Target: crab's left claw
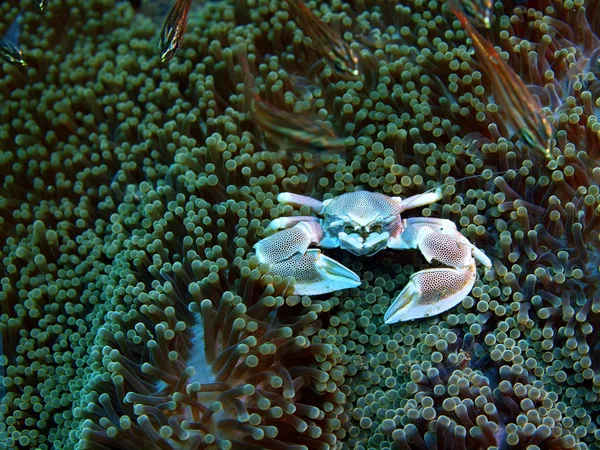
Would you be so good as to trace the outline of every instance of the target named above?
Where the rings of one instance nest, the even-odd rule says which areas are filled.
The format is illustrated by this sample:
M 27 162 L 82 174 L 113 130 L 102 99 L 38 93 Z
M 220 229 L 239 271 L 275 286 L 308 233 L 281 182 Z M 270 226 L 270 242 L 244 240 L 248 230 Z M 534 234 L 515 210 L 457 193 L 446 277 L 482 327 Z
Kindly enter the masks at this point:
M 449 268 L 426 269 L 413 274 L 408 283 L 391 305 L 384 316 L 385 323 L 390 324 L 437 315 L 454 307 L 468 295 L 474 284 L 476 277 L 476 270 L 474 262 L 465 270 L 460 270 Z
M 357 287 L 361 284 L 360 278 L 352 271 L 333 259 L 326 256 L 316 249 L 311 249 L 300 255 L 295 255 L 287 260 L 273 264 L 269 273 L 285 276 L 293 276 L 295 280 L 294 293 L 298 295 L 318 295 L 328 293 L 335 291 Z
M 293 276 L 296 280 L 294 293 L 300 295 L 318 295 L 359 286 L 361 282 L 358 276 L 340 263 L 324 255 L 318 250 L 308 248 L 311 243 L 319 243 L 323 235 L 320 223 L 313 221 L 301 221 L 292 227 L 278 232 L 262 240 L 255 244 L 256 254 L 260 262 L 270 264 L 269 274 L 285 277 Z M 287 225 L 287 223 L 277 223 L 277 227 Z

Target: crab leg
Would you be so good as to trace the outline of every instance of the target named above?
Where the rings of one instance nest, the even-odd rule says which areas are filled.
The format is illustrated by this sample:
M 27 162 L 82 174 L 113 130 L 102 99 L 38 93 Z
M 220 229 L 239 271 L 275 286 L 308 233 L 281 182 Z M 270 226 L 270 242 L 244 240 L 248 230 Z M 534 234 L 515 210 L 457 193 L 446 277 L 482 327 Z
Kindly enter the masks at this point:
M 324 206 L 323 202 L 310 197 L 292 193 L 284 192 L 277 195 L 277 200 L 281 203 L 292 205 L 297 207 L 308 206 L 311 210 L 313 212 L 317 214 L 321 214 L 323 210 Z
M 403 221 L 403 230 L 389 241 L 388 248 L 418 248 L 429 263 L 434 259 L 450 267 L 421 270 L 413 274 L 407 285 L 396 298 L 384 316 L 385 323 L 389 324 L 404 321 L 431 316 L 444 312 L 460 303 L 473 287 L 476 277 L 476 260 L 491 268 L 491 262 L 487 256 L 473 245 L 457 230 L 453 222 L 444 219 L 414 218 Z
M 301 221 L 292 227 L 278 232 L 257 242 L 254 247 L 258 258 L 261 263 L 271 264 L 270 275 L 293 276 L 296 280 L 294 293 L 300 295 L 316 295 L 359 286 L 361 281 L 356 274 L 338 262 L 324 255 L 318 249 L 308 249 L 311 243 L 319 243 L 324 235 L 320 224 L 316 221 Z
M 431 204 L 441 200 L 442 196 L 441 189 L 437 188 L 434 192 L 430 192 L 419 194 L 409 197 L 405 198 L 397 197 L 391 197 L 391 200 L 397 203 L 400 208 L 399 213 L 409 209 L 415 208 Z
M 279 230 L 284 229 L 290 228 L 301 222 L 319 222 L 319 218 L 312 216 L 294 216 L 290 217 L 283 217 L 277 218 L 270 222 L 265 231 L 270 232 L 274 232 Z

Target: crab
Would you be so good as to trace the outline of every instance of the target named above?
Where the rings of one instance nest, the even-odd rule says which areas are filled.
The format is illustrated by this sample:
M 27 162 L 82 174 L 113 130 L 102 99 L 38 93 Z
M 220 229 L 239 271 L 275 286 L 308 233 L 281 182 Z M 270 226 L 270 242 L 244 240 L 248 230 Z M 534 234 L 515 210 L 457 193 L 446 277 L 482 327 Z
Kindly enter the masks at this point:
M 323 201 L 292 193 L 280 193 L 277 198 L 279 202 L 298 207 L 306 206 L 318 216 L 293 216 L 274 219 L 265 230 L 275 233 L 255 243 L 255 252 L 260 262 L 270 264 L 270 275 L 291 276 L 295 277 L 294 293 L 298 295 L 318 295 L 360 286 L 361 281 L 357 274 L 315 248 L 309 248 L 312 244 L 325 249 L 340 248 L 358 256 L 372 256 L 384 249 L 419 249 L 428 262 L 436 260 L 447 266 L 422 270 L 412 274 L 407 284 L 394 300 L 384 315 L 385 323 L 390 324 L 437 315 L 454 307 L 469 294 L 476 280 L 476 261 L 491 268 L 491 260 L 458 231 L 456 225 L 448 219 L 423 217 L 401 218 L 405 210 L 431 204 L 442 199 L 441 189 L 431 192 L 423 193 L 406 198 L 390 197 L 380 193 L 365 191 L 348 193 Z

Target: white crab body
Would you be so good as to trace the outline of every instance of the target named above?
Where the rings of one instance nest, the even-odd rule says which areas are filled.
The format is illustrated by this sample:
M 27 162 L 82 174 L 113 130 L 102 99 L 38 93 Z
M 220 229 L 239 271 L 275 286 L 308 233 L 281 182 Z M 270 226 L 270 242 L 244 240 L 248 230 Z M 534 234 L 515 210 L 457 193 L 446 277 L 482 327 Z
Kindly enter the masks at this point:
M 467 240 L 456 228 L 454 223 L 446 219 L 426 218 L 421 217 L 402 219 L 400 214 L 405 210 L 433 203 L 441 199 L 441 191 L 416 195 L 405 199 L 366 191 L 348 193 L 322 202 L 309 197 L 288 193 L 279 194 L 278 198 L 280 202 L 297 206 L 308 206 L 317 216 L 297 216 L 275 219 L 266 230 L 277 232 L 255 244 L 256 253 L 260 261 L 271 265 L 270 274 L 295 277 L 295 293 L 299 295 L 316 295 L 360 286 L 361 280 L 355 273 L 338 262 L 322 254 L 320 250 L 310 248 L 311 244 L 323 248 L 340 248 L 360 256 L 371 256 L 384 249 L 419 249 L 429 263 L 435 259 L 449 267 L 427 269 L 414 273 L 406 286 L 391 304 L 384 317 L 385 323 L 390 324 L 439 314 L 457 305 L 472 290 L 476 277 L 476 260 L 489 268 L 492 263 L 486 255 Z

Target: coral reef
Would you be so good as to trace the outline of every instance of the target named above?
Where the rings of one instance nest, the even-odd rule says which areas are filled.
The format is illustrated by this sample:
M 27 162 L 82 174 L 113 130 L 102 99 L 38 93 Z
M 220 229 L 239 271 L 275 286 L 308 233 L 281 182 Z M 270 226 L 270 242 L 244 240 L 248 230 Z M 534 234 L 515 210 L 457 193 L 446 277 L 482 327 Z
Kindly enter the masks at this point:
M 535 1 L 527 8 L 516 2 L 496 2 L 489 38 L 536 96 L 556 134 L 549 161 L 537 156 L 506 123 L 462 27 L 442 2 L 368 0 L 305 2 L 315 15 L 337 31 L 360 58 L 359 80 L 342 78 L 309 44 L 311 40 L 291 18 L 284 0 L 213 1 L 193 7 L 182 46 L 170 62 L 163 64 L 155 47 L 160 24 L 125 2 L 110 0 L 57 0 L 41 12 L 31 0 L 0 4 L 0 33 L 21 14 L 21 44 L 27 67 L 2 63 L 0 81 L 0 357 L 0 448 L 59 448 L 410 449 L 600 449 L 600 164 L 598 8 L 592 0 Z M 276 194 L 286 191 L 323 198 L 363 189 L 407 197 L 440 186 L 444 200 L 413 214 L 449 219 L 494 261 L 491 270 L 481 270 L 473 291 L 457 308 L 434 318 L 390 326 L 383 323 L 384 312 L 412 274 L 428 265 L 418 252 L 386 252 L 378 258 L 358 258 L 336 249 L 331 255 L 361 276 L 361 287 L 314 298 L 290 295 L 291 280 L 265 276 L 269 268 L 259 264 L 252 250 L 273 218 L 310 212 L 276 204 Z M 253 120 L 240 58 L 246 58 L 260 98 L 279 110 L 313 117 L 344 140 L 344 151 L 316 155 L 311 149 L 288 151 Z

